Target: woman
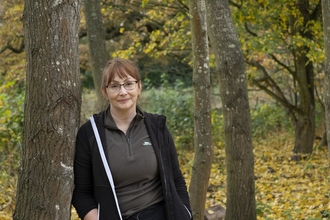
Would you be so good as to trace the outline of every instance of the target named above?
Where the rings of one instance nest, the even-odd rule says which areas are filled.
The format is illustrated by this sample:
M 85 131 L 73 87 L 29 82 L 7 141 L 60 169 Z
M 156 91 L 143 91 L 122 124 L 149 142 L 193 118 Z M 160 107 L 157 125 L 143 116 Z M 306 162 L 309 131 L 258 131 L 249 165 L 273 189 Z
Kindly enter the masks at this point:
M 137 101 L 142 89 L 141 81 L 138 69 L 131 61 L 119 58 L 115 58 L 107 63 L 103 73 L 101 89 L 104 96 L 109 102 L 109 108 L 95 115 L 79 129 L 76 141 L 76 151 L 74 163 L 74 176 L 75 187 L 72 202 L 75 207 L 80 218 L 86 220 L 118 220 L 122 219 L 133 220 L 187 220 L 192 218 L 186 184 L 180 170 L 173 140 L 165 124 L 166 120 L 165 116 L 157 115 L 144 112 L 137 106 Z

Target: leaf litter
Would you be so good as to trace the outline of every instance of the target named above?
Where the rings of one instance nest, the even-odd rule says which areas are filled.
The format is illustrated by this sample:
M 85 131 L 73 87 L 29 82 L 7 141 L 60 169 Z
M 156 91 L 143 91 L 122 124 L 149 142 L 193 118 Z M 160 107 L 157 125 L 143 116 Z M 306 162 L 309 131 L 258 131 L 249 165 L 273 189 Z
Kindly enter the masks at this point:
M 254 157 L 255 191 L 257 214 L 257 219 L 277 220 L 300 219 L 309 220 L 330 219 L 330 174 L 329 176 L 330 165 L 328 155 L 328 150 L 326 146 L 319 148 L 316 143 L 312 155 L 295 155 L 292 151 L 294 144 L 293 138 L 287 134 L 285 137 L 270 136 L 262 140 L 255 141 L 254 146 Z M 207 195 L 206 208 L 216 205 L 220 205 L 226 208 L 226 187 L 225 154 L 224 146 L 214 146 L 214 157 Z M 190 183 L 191 169 L 193 162 L 193 152 L 179 152 L 179 156 L 186 158 L 180 162 L 188 187 Z

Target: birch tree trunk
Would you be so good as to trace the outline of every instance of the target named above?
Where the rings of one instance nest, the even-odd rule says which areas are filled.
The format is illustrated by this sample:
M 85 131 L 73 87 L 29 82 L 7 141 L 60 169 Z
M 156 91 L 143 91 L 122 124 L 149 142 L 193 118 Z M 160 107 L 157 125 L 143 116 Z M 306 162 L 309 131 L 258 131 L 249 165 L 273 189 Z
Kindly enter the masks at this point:
M 71 215 L 71 198 L 73 187 L 73 163 L 75 138 L 79 123 L 81 101 L 78 44 L 78 30 L 80 18 L 80 0 L 57 1 L 37 0 L 25 0 L 23 19 L 24 19 L 24 31 L 26 50 L 26 92 L 24 112 L 24 122 L 21 161 L 18 177 L 16 207 L 13 218 L 15 220 L 21 220 L 32 219 L 37 220 L 54 219 L 69 220 Z
M 219 75 L 220 83 L 220 93 L 222 102 L 224 118 L 225 138 L 227 191 L 226 215 L 226 219 L 231 220 L 256 220 L 254 172 L 254 159 L 252 142 L 251 121 L 247 88 L 247 82 L 243 55 L 241 51 L 236 32 L 232 19 L 228 1 L 221 1 L 205 0 L 207 7 L 207 13 L 208 31 L 212 48 L 214 52 L 216 61 L 216 69 Z
M 210 92 L 210 82 L 209 59 L 209 50 L 208 46 L 205 4 L 204 0 L 190 0 L 190 7 L 191 23 L 192 37 L 193 59 L 193 76 L 194 98 L 194 143 L 195 155 L 190 186 L 191 208 L 192 206 L 193 216 L 194 220 L 203 220 L 205 207 L 206 197 L 213 157 L 213 153 L 211 127 L 211 115 Z
M 101 11 L 100 0 L 84 0 L 84 9 L 86 20 L 86 26 L 88 39 L 89 51 L 89 56 L 91 64 L 92 73 L 94 85 L 96 93 L 98 100 L 97 105 L 95 111 L 99 111 L 104 109 L 104 108 L 107 103 L 102 94 L 101 90 L 100 90 L 102 74 L 104 68 L 108 60 L 108 55 L 106 50 L 106 46 L 105 35 Z
M 328 149 L 328 157 L 330 157 L 330 104 L 330 0 L 322 0 L 322 7 L 323 21 L 324 37 L 325 59 L 325 81 L 324 90 L 325 108 L 326 128 L 326 132 L 328 143 L 327 141 Z

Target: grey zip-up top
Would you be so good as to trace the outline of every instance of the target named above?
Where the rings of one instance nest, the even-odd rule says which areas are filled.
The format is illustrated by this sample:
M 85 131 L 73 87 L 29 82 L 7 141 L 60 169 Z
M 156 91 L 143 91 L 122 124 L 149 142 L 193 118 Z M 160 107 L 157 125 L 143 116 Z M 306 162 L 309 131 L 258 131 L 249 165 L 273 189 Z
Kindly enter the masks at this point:
M 75 188 L 73 194 L 72 203 L 76 209 L 79 217 L 83 219 L 86 214 L 93 209 L 97 208 L 99 212 L 99 220 L 119 220 L 120 216 L 115 201 L 115 195 L 113 193 L 102 162 L 90 121 L 87 121 L 78 131 L 76 142 L 76 151 L 74 165 L 74 176 Z M 168 220 L 186 220 L 191 219 L 191 212 L 189 199 L 185 182 L 181 172 L 177 158 L 175 146 L 172 138 L 166 126 L 166 120 L 165 116 L 148 113 L 144 112 L 144 121 L 156 154 L 162 186 L 166 212 L 166 216 Z M 101 140 L 103 146 L 107 146 L 106 141 L 104 123 L 105 111 L 93 116 L 97 126 Z M 107 148 L 103 147 L 104 152 L 107 156 Z

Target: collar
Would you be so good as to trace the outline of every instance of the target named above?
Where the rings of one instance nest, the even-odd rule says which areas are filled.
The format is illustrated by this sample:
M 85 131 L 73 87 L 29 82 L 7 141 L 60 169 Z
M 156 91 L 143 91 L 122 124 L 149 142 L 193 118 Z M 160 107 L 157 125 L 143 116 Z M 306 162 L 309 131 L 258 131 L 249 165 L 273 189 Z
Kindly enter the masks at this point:
M 111 108 L 110 104 L 106 110 L 105 109 L 104 125 L 106 128 L 113 129 L 118 129 L 118 128 L 110 112 L 110 106 Z M 145 115 L 142 109 L 138 106 L 136 108 L 136 112 L 137 112 L 134 118 L 132 119 L 130 127 L 131 126 L 136 126 L 139 122 L 145 118 Z

